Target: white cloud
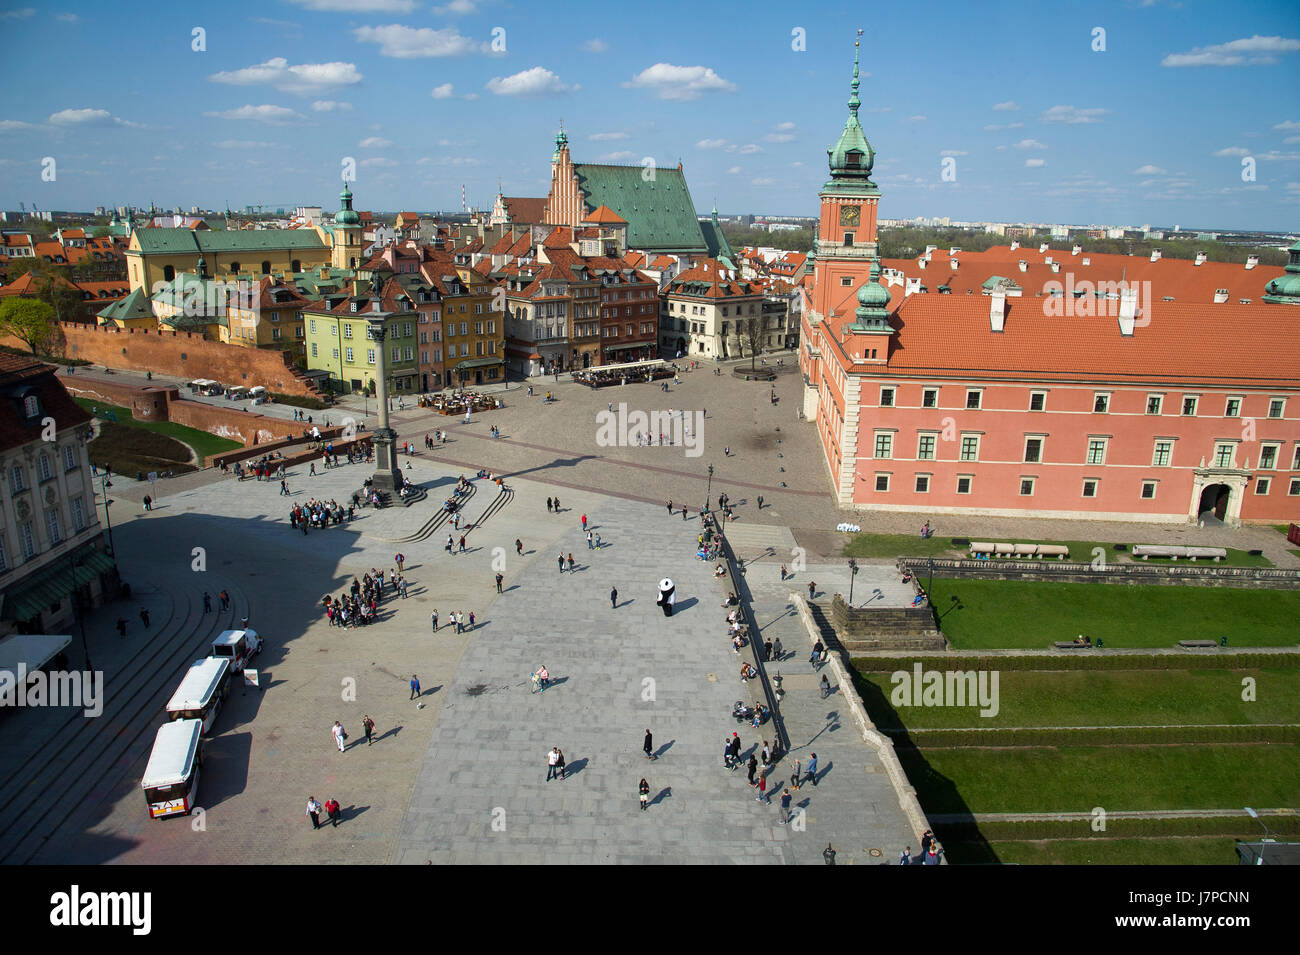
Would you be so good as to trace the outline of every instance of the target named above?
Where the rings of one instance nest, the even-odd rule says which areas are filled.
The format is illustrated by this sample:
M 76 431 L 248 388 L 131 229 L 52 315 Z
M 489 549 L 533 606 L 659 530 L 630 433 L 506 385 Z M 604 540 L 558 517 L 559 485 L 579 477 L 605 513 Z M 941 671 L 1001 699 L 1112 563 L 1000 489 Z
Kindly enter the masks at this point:
M 793 130 L 797 128 L 794 122 L 787 121 L 776 125 L 774 129 L 778 131 L 784 131 Z
M 270 148 L 274 148 L 276 144 L 270 142 L 246 140 L 232 140 L 228 139 L 214 143 L 216 147 L 221 149 L 250 150 Z M 164 157 L 155 157 L 156 160 Z
M 583 43 L 583 49 L 588 52 L 597 54 L 605 52 L 609 49 L 609 45 L 604 41 L 598 38 L 593 38 Z
M 771 186 L 775 184 L 775 180 L 771 178 L 760 177 L 751 180 L 751 185 L 761 187 Z
M 996 111 L 1016 111 L 1020 109 L 1020 106 L 1013 101 L 1007 101 L 995 104 L 992 108 Z
M 434 88 L 431 92 L 431 97 L 435 99 L 445 99 L 453 97 L 453 83 L 444 83 Z
M 740 174 L 742 170 L 740 166 L 732 166 L 725 171 L 729 175 L 735 175 Z
M 431 8 L 435 14 L 444 15 L 452 14 L 457 15 L 466 15 L 477 12 L 477 6 L 475 0 L 452 0 L 444 6 Z
M 624 160 L 635 158 L 635 153 L 627 150 L 621 150 L 602 155 L 600 159 L 607 162 L 618 162 Z
M 34 129 L 38 127 L 34 124 L 13 120 L 0 120 L 0 132 L 27 129 Z
M 727 145 L 727 140 L 723 139 L 702 139 L 696 143 L 697 148 L 706 149 L 714 149 L 721 148 Z
M 52 114 L 48 120 L 51 124 L 63 126 L 76 125 L 90 125 L 107 123 L 112 121 L 112 117 L 108 110 L 87 108 L 83 109 L 65 109 Z
M 1278 60 L 1276 54 L 1300 51 L 1300 40 L 1274 36 L 1267 37 L 1255 35 L 1251 37 L 1231 41 L 1223 44 L 1194 48 L 1186 53 L 1165 55 L 1160 64 L 1165 67 L 1226 66 L 1242 66 L 1275 64 Z
M 498 95 L 530 97 L 567 94 L 581 88 L 577 85 L 566 85 L 550 70 L 538 66 L 506 77 L 495 77 L 488 82 L 485 88 Z
M 968 155 L 968 151 L 960 150 L 947 149 L 941 151 L 940 155 L 945 157 L 950 156 L 955 157 Z
M 26 19 L 32 17 L 37 11 L 33 8 L 19 8 L 12 10 L 0 11 L 0 19 Z
M 319 100 L 311 103 L 311 110 L 318 112 L 351 111 L 353 108 L 352 104 L 346 102 L 327 100 Z
M 1025 165 L 1026 168 L 1038 168 L 1045 165 L 1045 159 L 1040 159 L 1032 158 L 1026 160 Z
M 1216 157 L 1241 157 L 1249 155 L 1250 151 L 1241 147 L 1226 147 L 1211 154 Z
M 408 14 L 414 11 L 416 7 L 415 0 L 290 0 L 288 1 L 311 10 L 356 13 L 372 13 L 379 12 Z
M 1015 149 L 1044 149 L 1048 148 L 1044 144 L 1037 140 L 1032 138 L 1027 138 L 1013 144 Z
M 737 147 L 735 144 L 727 148 L 729 152 L 737 151 L 743 155 L 755 154 L 763 152 L 762 148 L 756 144 L 752 143 Z
M 359 165 L 363 167 L 394 167 L 398 165 L 396 161 L 391 159 L 380 157 L 371 157 L 360 161 Z
M 592 141 L 605 141 L 624 140 L 629 138 L 629 133 L 621 131 L 607 132 L 597 133 L 589 135 L 588 139 Z
M 1294 121 L 1285 121 L 1272 126 L 1273 130 L 1280 131 L 1300 131 L 1300 122 Z
M 983 127 L 984 131 L 1000 131 L 1010 129 L 1022 128 L 1024 126 L 1024 122 L 1013 122 L 1015 123 L 1003 124 L 990 124 Z
M 354 64 L 342 62 L 290 65 L 285 58 L 277 57 L 256 65 L 233 71 L 220 72 L 209 76 L 210 81 L 241 86 L 268 84 L 280 91 L 303 95 L 309 95 L 338 87 L 354 85 L 360 82 L 363 78 Z
M 1284 139 L 1282 143 L 1290 145 L 1300 144 L 1300 136 L 1292 136 Z
M 1101 116 L 1106 115 L 1110 111 L 1102 108 L 1090 108 L 1080 109 L 1073 106 L 1065 106 L 1058 105 L 1046 110 L 1040 117 L 1045 122 L 1061 122 L 1071 124 L 1096 123 L 1101 122 Z
M 475 92 L 470 92 L 472 93 L 465 94 L 464 99 L 468 101 L 473 101 L 479 99 L 479 94 Z
M 1257 158 L 1264 161 L 1294 161 L 1300 158 L 1300 152 L 1282 152 L 1275 150 L 1271 150 L 1259 155 Z
M 654 91 L 662 100 L 693 100 L 707 92 L 734 92 L 738 87 L 733 83 L 718 76 L 713 69 L 702 66 L 679 66 L 660 62 L 646 69 L 624 84 L 625 87 L 642 88 Z
M 1148 163 L 1133 171 L 1133 175 L 1164 175 L 1167 170 Z
M 234 109 L 217 112 L 205 112 L 204 115 L 209 117 L 233 120 L 249 120 L 262 122 L 272 125 L 284 125 L 300 121 L 303 117 L 288 108 L 267 104 L 256 106 L 250 104 Z
M 476 42 L 462 35 L 453 27 L 437 30 L 429 28 L 416 28 L 393 24 L 377 27 L 360 27 L 353 30 L 353 34 L 359 42 L 380 44 L 380 54 L 395 58 L 422 58 L 466 55 L 481 48 Z
M 392 142 L 386 139 L 379 137 L 369 137 L 362 140 L 358 143 L 358 148 L 386 148 L 391 146 Z

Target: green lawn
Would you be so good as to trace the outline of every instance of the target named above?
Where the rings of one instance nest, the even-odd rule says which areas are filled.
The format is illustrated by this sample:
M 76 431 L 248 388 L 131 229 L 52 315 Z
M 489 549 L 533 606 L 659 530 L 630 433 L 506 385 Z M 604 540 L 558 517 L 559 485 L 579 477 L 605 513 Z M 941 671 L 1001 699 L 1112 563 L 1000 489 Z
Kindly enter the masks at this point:
M 953 749 L 901 750 L 898 755 L 926 813 L 1087 812 L 1098 806 L 1110 810 L 1235 809 L 1248 805 L 1270 807 L 1294 806 L 1300 798 L 1300 747 L 1293 745 L 1240 745 L 1204 744 L 1128 747 L 1020 747 L 1012 749 Z
M 978 707 L 892 706 L 889 699 L 895 687 L 887 673 L 861 674 L 861 680 L 871 685 L 864 697 L 873 720 L 881 728 L 1036 727 L 1300 723 L 1300 684 L 1294 670 L 1000 671 L 997 716 L 980 717 Z M 1244 677 L 1255 679 L 1254 702 L 1242 701 Z
M 1102 833 L 1093 838 L 1066 840 L 1024 841 L 1001 841 L 990 844 L 997 861 L 1009 864 L 1037 865 L 1238 865 L 1234 838 L 1226 836 L 1151 838 L 1106 838 Z M 944 844 L 951 862 L 978 862 L 991 861 L 981 852 L 978 857 L 967 858 L 964 844 Z
M 197 470 L 190 462 L 190 448 L 181 442 L 167 436 L 109 421 L 102 421 L 98 435 L 88 444 L 89 459 L 97 467 L 110 469 L 112 473 L 128 476 L 153 472 L 179 474 Z
M 956 649 L 1045 649 L 1057 640 L 1072 640 L 1080 633 L 1103 639 L 1106 648 L 1150 648 L 1175 646 L 1180 639 L 1229 639 L 1229 647 L 1296 645 L 1300 615 L 1300 591 L 1249 590 L 1236 588 L 1018 581 L 954 580 L 935 578 L 931 600 L 941 617 L 941 628 Z
M 941 537 L 937 535 L 922 542 L 919 535 L 909 535 L 858 533 L 846 542 L 843 552 L 844 557 L 869 558 L 924 557 L 929 556 L 949 558 L 969 557 L 969 548 L 951 545 L 951 535 Z M 1116 550 L 1116 544 L 1092 541 L 1056 540 L 1037 541 L 1022 539 L 1014 541 L 994 538 L 980 542 L 997 543 L 1042 543 L 1064 545 L 1069 549 L 1069 561 L 1089 563 L 1100 557 L 1108 563 L 1130 562 L 1131 558 L 1127 551 Z M 1246 550 L 1228 549 L 1227 555 L 1218 565 L 1247 566 L 1273 566 L 1271 561 L 1262 556 L 1251 556 Z M 1141 540 L 1125 544 L 1126 548 Z
M 74 398 L 76 402 L 88 412 L 95 413 L 93 409 L 98 408 L 101 413 L 106 410 L 111 410 L 116 417 L 118 424 L 141 429 L 169 437 L 182 442 L 192 448 L 201 460 L 206 456 L 239 449 L 244 446 L 240 443 L 199 430 L 168 422 L 150 422 L 132 419 L 130 409 L 84 398 Z

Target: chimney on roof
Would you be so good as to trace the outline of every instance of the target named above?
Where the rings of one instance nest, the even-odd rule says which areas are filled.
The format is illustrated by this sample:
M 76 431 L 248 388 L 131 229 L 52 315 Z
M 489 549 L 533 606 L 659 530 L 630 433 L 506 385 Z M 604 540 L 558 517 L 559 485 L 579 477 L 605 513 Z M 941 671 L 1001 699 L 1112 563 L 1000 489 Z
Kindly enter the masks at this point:
M 1160 249 L 1152 249 L 1149 261 L 1153 263 L 1161 259 L 1162 253 Z
M 1039 250 L 1039 254 L 1044 253 L 1048 251 L 1049 247 L 1049 243 L 1043 242 L 1045 243 L 1040 243 Z
M 1228 289 L 1219 289 L 1214 293 L 1213 302 L 1216 304 L 1226 303 L 1228 299 Z
M 950 259 L 950 264 L 951 270 L 956 271 L 959 267 L 959 260 L 955 258 Z
M 924 269 L 927 267 L 928 259 L 924 258 L 918 259 L 918 264 L 919 268 Z
M 999 287 L 993 291 L 990 297 L 990 310 L 989 314 L 991 331 L 995 333 L 1001 333 L 1004 329 L 1006 309 L 1006 296 L 1005 289 Z
M 1019 260 L 1018 265 L 1019 271 L 1023 272 L 1027 272 L 1027 264 L 1026 260 Z
M 1054 260 L 1052 256 L 1046 256 L 1044 260 L 1045 264 L 1052 264 Z
M 949 252 L 950 257 L 955 256 L 961 252 L 961 247 L 950 247 Z
M 1119 315 L 1118 320 L 1122 336 L 1129 337 L 1133 336 L 1137 309 L 1137 288 L 1126 285 L 1121 291 Z
M 1051 262 L 1050 265 L 1051 271 L 1054 273 L 1060 273 L 1060 262 Z
M 1090 266 L 1090 257 L 1084 257 L 1081 264 L 1084 266 Z
M 1010 245 L 1010 250 L 1013 251 L 1018 250 L 1020 244 L 1018 240 L 1013 240 Z
M 1082 251 L 1082 246 L 1078 244 L 1074 244 L 1072 248 L 1072 256 L 1078 256 Z
M 1259 259 L 1258 255 L 1252 254 L 1247 257 L 1245 267 L 1248 271 L 1254 268 L 1259 264 Z
M 1194 261 L 1194 265 L 1197 266 L 1204 264 L 1208 257 L 1204 251 L 1198 251 Z

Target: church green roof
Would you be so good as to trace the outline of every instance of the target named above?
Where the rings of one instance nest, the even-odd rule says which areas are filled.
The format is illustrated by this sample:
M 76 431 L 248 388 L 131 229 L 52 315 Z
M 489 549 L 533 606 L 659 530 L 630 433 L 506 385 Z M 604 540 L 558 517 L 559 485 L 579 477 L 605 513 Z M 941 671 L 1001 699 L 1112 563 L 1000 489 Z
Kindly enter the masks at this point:
M 646 180 L 643 166 L 591 164 L 575 163 L 573 167 L 585 196 L 585 212 L 591 212 L 604 204 L 628 222 L 628 248 L 648 251 L 705 253 L 709 251 L 682 170 L 672 167 L 653 168 L 653 178 Z
M 325 246 L 314 229 L 270 230 L 206 230 L 196 231 L 174 228 L 149 228 L 135 231 L 141 252 L 147 254 L 188 254 L 197 251 L 204 255 L 255 252 L 265 250 L 326 250 Z
M 858 113 L 861 103 L 859 96 L 859 41 L 855 41 L 855 54 L 850 97 L 848 103 L 850 114 L 837 142 L 827 149 L 831 181 L 826 184 L 827 189 L 848 187 L 858 189 L 864 186 L 874 188 L 875 184 L 869 179 L 874 163 L 874 152 L 866 137 L 859 120 Z
M 150 294 L 145 288 L 139 287 L 123 298 L 113 302 L 98 313 L 99 324 L 106 324 L 111 321 L 120 320 L 125 321 L 153 316 Z

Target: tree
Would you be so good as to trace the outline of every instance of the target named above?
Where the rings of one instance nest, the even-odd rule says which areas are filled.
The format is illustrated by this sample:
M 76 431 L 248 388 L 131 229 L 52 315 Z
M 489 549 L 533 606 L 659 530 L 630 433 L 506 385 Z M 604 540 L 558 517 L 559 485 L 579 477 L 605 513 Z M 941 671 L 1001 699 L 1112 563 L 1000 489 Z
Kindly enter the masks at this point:
M 763 344 L 764 320 L 762 316 L 749 316 L 738 323 L 738 330 L 744 342 L 748 344 L 751 355 L 751 370 L 755 370 L 755 364 L 756 357 Z
M 14 296 L 0 302 L 0 334 L 11 335 L 26 343 L 34 355 L 45 351 L 54 337 L 56 314 L 52 306 L 40 300 Z

